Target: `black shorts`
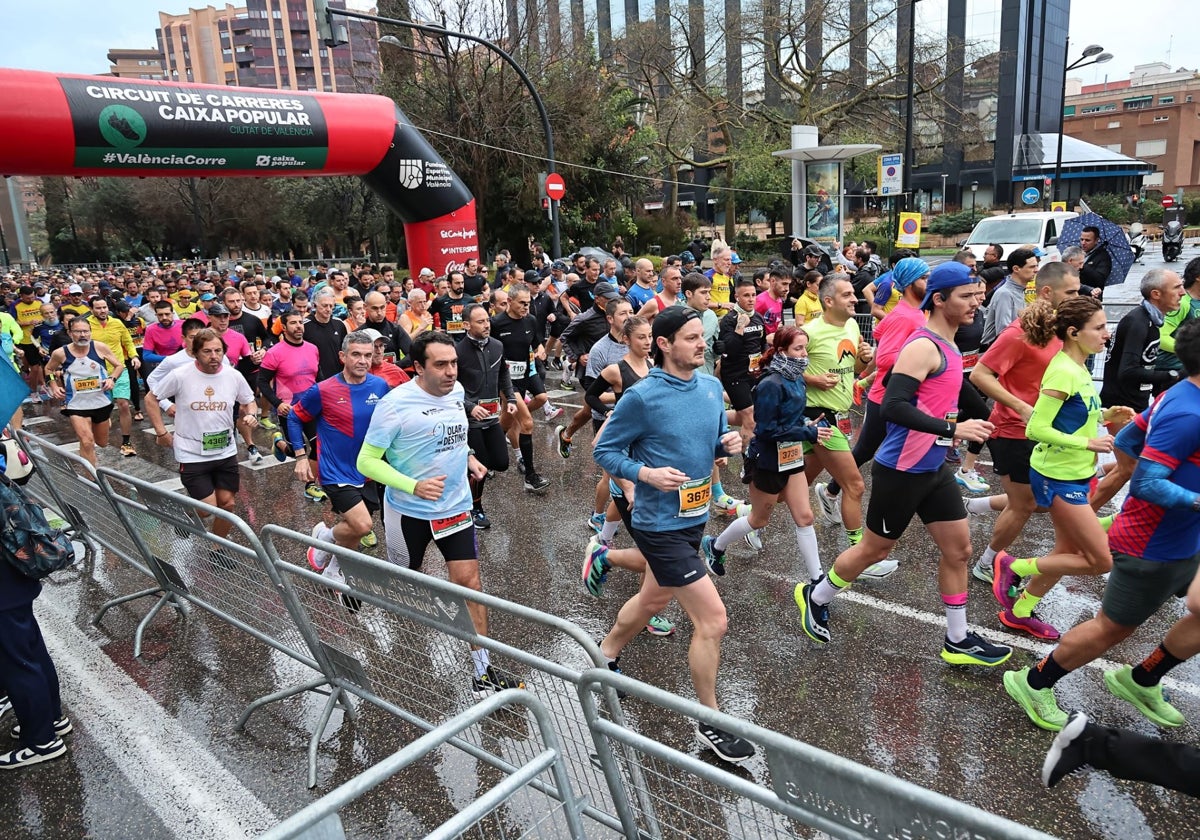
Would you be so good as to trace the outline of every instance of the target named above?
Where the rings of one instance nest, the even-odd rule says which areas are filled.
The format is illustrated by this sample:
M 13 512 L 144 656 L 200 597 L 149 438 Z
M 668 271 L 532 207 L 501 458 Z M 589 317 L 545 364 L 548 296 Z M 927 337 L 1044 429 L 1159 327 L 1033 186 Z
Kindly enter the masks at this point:
M 533 375 L 520 379 L 514 381 L 513 386 L 518 395 L 528 395 L 532 398 L 546 393 L 546 389 L 542 378 L 540 374 L 533 374 Z
M 44 360 L 39 348 L 36 344 L 19 344 L 18 348 L 22 351 L 26 365 L 31 368 L 44 365 Z
M 720 379 L 726 393 L 729 397 L 732 408 L 736 411 L 741 411 L 753 406 L 753 389 L 757 381 L 747 376 L 735 379 Z
M 213 461 L 180 464 L 180 476 L 185 489 L 192 499 L 202 500 L 211 496 L 218 489 L 237 493 L 240 487 L 240 476 L 237 455 Z
M 872 469 L 872 489 L 865 520 L 866 527 L 876 534 L 890 540 L 897 540 L 903 534 L 915 514 L 925 523 L 964 520 L 967 516 L 954 475 L 954 469 L 944 464 L 937 471 L 929 473 L 914 473 L 895 470 L 874 461 Z
M 1105 615 L 1115 623 L 1128 627 L 1139 627 L 1172 597 L 1184 597 L 1200 565 L 1200 553 L 1182 561 L 1168 563 L 1151 561 L 1114 551 L 1112 569 L 1102 597 L 1102 608 Z
M 462 529 L 435 540 L 433 536 L 433 527 L 430 521 L 404 515 L 387 504 L 384 509 L 385 537 L 388 561 L 404 568 L 420 570 L 424 556 L 430 542 L 435 542 L 444 560 L 448 562 L 468 560 L 477 562 L 478 554 L 476 533 L 470 511 L 465 512 L 469 524 Z
M 1007 476 L 1011 482 L 1030 485 L 1030 461 L 1036 442 L 1026 439 L 1003 438 L 993 437 L 988 440 L 988 446 L 993 462 L 993 472 L 998 475 Z
M 62 409 L 62 414 L 69 417 L 80 417 L 89 419 L 92 424 L 98 425 L 109 421 L 113 410 L 113 403 L 107 405 L 102 407 L 91 409 L 72 409 L 66 408 Z
M 509 467 L 509 451 L 507 439 L 501 425 L 497 422 L 487 427 L 472 427 L 468 429 L 468 445 L 474 452 L 476 458 L 490 470 L 504 473 Z
M 792 476 L 804 474 L 803 467 L 783 472 L 759 468 L 754 459 L 743 458 L 742 482 L 748 485 L 752 485 L 760 491 L 769 495 L 777 495 L 783 492 Z
M 623 495 L 612 496 L 612 500 L 621 518 L 622 522 L 628 531 L 632 532 L 631 510 L 627 498 Z
M 324 484 L 322 488 L 327 495 L 333 509 L 337 513 L 343 515 L 361 503 L 365 504 L 369 514 L 373 516 L 380 508 L 380 496 L 379 485 L 373 481 L 369 481 L 361 487 L 350 485 Z
M 571 319 L 567 316 L 560 312 L 556 312 L 554 321 L 548 323 L 549 333 L 551 337 L 557 338 L 561 336 Z
M 680 530 L 666 531 L 644 531 L 630 526 L 630 533 L 644 557 L 659 587 L 679 587 L 689 585 L 707 577 L 707 569 L 699 554 L 700 543 L 706 524 L 702 522 Z

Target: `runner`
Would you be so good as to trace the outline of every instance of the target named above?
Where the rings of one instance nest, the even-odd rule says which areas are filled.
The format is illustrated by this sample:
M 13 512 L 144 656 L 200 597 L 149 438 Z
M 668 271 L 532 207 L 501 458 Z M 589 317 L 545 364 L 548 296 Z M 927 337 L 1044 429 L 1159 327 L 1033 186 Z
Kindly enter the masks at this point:
M 294 400 L 304 393 L 316 382 L 319 365 L 319 352 L 313 344 L 304 340 L 306 329 L 304 315 L 294 309 L 283 314 L 279 320 L 283 328 L 282 340 L 273 345 L 264 355 L 260 368 L 258 385 L 261 393 L 276 412 L 281 425 L 287 424 Z M 327 497 L 317 482 L 319 465 L 309 459 L 314 475 L 313 481 L 305 485 L 304 494 L 310 501 L 320 502 Z M 277 460 L 284 461 L 292 451 L 281 430 L 273 434 L 272 451 Z M 306 450 L 316 452 L 316 425 L 309 423 L 305 429 Z
M 35 289 L 29 285 L 23 285 L 18 288 L 18 299 L 10 305 L 10 313 L 20 326 L 22 334 L 18 347 L 22 354 L 25 365 L 28 371 L 28 382 L 33 403 L 41 403 L 44 383 L 43 358 L 32 335 L 32 331 L 42 320 L 41 308 L 43 302 L 35 296 Z
M 532 492 L 543 492 L 551 483 L 537 472 L 534 457 L 532 412 L 541 408 L 548 402 L 539 366 L 545 364 L 545 346 L 535 318 L 529 314 L 531 296 L 527 287 L 515 286 L 508 297 L 507 309 L 491 318 L 491 334 L 502 344 L 505 362 L 517 398 L 515 402 L 516 411 L 514 415 L 506 411 L 501 417 L 501 425 L 507 436 L 510 446 L 519 452 L 517 468 L 524 476 L 524 490 Z
M 680 306 L 686 303 L 681 290 L 682 276 L 678 266 L 672 265 L 663 269 L 661 276 L 662 290 L 656 293 L 653 298 L 641 307 L 637 312 L 639 316 L 652 322 L 654 317 L 659 313 L 672 306 Z
M 744 457 L 743 480 L 750 488 L 750 513 L 738 517 L 715 538 L 708 536 L 702 538 L 701 549 L 710 570 L 718 576 L 725 574 L 725 549 L 739 537 L 744 537 L 753 548 L 761 548 L 761 541 L 756 545 L 750 535 L 767 525 L 774 504 L 783 500 L 792 514 L 799 551 L 811 580 L 815 583 L 822 575 L 804 467 L 802 443 L 827 440 L 833 432 L 827 424 L 809 424 L 805 419 L 806 391 L 802 375 L 808 363 L 807 353 L 808 335 L 791 325 L 782 327 L 775 333 L 774 342 L 763 356 L 763 375 L 754 388 L 754 434 Z M 739 283 L 739 308 L 743 285 Z
M 375 408 L 356 466 L 363 475 L 384 485 L 384 519 L 388 561 L 420 571 L 428 544 L 433 541 L 444 558 L 450 582 L 482 592 L 468 474 L 476 480 L 486 477 L 487 468 L 472 455 L 468 443 L 468 422 L 464 412 L 465 393 L 458 381 L 457 349 L 454 340 L 441 331 L 429 331 L 415 337 L 411 351 L 417 378 L 390 391 Z M 523 681 L 492 668 L 488 650 L 474 647 L 471 652 L 474 669 L 473 691 L 478 698 L 509 688 L 524 688 Z M 488 635 L 487 607 L 470 600 L 466 604 L 477 634 Z
M 720 381 L 737 416 L 735 422 L 740 428 L 744 443 L 748 442 L 754 432 L 755 422 L 753 390 L 758 380 L 761 362 L 768 345 L 768 330 L 762 314 L 756 310 L 755 286 L 751 279 L 738 280 L 735 290 L 733 309 L 719 321 L 718 340 L 722 348 Z
M 1058 732 L 1067 722 L 1069 716 L 1059 707 L 1052 688 L 1065 676 L 1103 655 L 1128 637 L 1174 596 L 1182 596 L 1197 577 L 1200 558 L 1200 467 L 1194 460 L 1200 448 L 1200 346 L 1200 323 L 1188 321 L 1177 331 L 1175 349 L 1187 378 L 1167 391 L 1154 408 L 1128 496 L 1107 537 L 1115 557 L 1098 615 L 1066 632 L 1057 647 L 1033 667 L 1004 674 L 1005 689 L 1038 727 Z M 1164 697 L 1160 682 L 1165 673 L 1200 652 L 1200 616 L 1190 612 L 1174 624 L 1158 648 L 1139 665 L 1105 672 L 1104 680 L 1111 693 L 1129 702 L 1159 727 L 1178 727 L 1187 721 Z M 1132 423 L 1117 437 L 1142 435 Z
M 1051 359 L 1042 378 L 1041 389 L 1025 434 L 1037 443 L 1030 457 L 1030 481 L 1036 505 L 1049 510 L 1055 531 L 1055 545 L 1046 557 L 1019 559 L 1001 550 L 993 561 L 993 593 L 1002 607 L 999 618 L 1005 625 L 1044 639 L 1058 639 L 1058 631 L 1034 615 L 1036 605 L 1063 575 L 1102 575 L 1112 568 L 1112 557 L 1105 532 L 1088 502 L 1089 483 L 1096 473 L 1096 454 L 1113 452 L 1113 436 L 1097 432 L 1100 420 L 1123 425 L 1135 417 L 1132 409 L 1125 406 L 1102 408 L 1091 375 L 1084 364 L 1089 355 L 1102 352 L 1109 337 L 1104 310 L 1096 297 L 1078 297 L 1061 303 L 1052 319 L 1053 328 L 1064 348 Z M 1018 588 L 1022 578 L 1033 577 L 1023 591 Z
M 443 330 L 456 341 L 461 341 L 466 334 L 464 307 L 473 301 L 473 297 L 464 293 L 464 276 L 462 272 L 454 271 L 448 275 L 449 285 L 447 293 L 434 299 L 429 308 L 433 316 L 433 328 Z
M 231 366 L 238 369 L 254 392 L 252 380 L 247 377 L 243 364 L 256 358 L 260 361 L 265 351 L 261 350 L 257 351 L 252 350 L 245 336 L 231 328 L 232 314 L 229 308 L 220 302 L 216 302 L 208 309 L 209 324 L 217 334 L 226 350 L 226 356 Z M 241 424 L 241 432 L 251 462 L 257 464 L 263 460 L 263 456 L 255 444 L 252 436 L 253 428 L 248 424 Z M 240 303 L 241 294 L 231 287 L 225 290 L 233 293 L 228 297 Z M 233 408 L 236 417 L 237 409 Z
M 888 424 L 886 436 L 875 456 L 872 475 L 873 491 L 867 514 L 867 529 L 861 542 L 841 554 L 827 576 L 816 584 L 800 582 L 793 592 L 805 634 L 821 645 L 830 641 L 828 604 L 869 566 L 885 560 L 916 514 L 939 549 L 938 587 L 947 617 L 947 629 L 940 656 L 949 664 L 995 666 L 1011 657 L 1010 647 L 992 644 L 967 629 L 966 609 L 970 534 L 965 510 L 943 450 L 956 439 L 985 440 L 993 428 L 982 419 L 957 422 L 959 394 L 964 388 L 960 357 L 952 340 L 959 326 L 974 317 L 981 301 L 977 293 L 978 280 L 960 263 L 945 263 L 955 268 L 930 275 L 922 308 L 930 312 L 928 324 L 912 335 L 893 366 L 881 412 Z
M 621 298 L 615 288 L 605 282 L 595 287 L 595 304 L 592 309 L 576 317 L 562 334 L 561 341 L 585 391 L 600 371 L 624 355 L 625 347 L 620 343 L 621 325 L 632 312 L 631 306 Z M 572 417 L 568 424 L 556 427 L 559 456 L 565 459 L 569 457 L 574 434 L 591 418 L 594 430 L 598 429 L 602 417 L 595 416 L 585 403 Z M 592 352 L 606 337 L 610 339 L 601 346 L 605 357 L 592 362 Z M 564 373 L 564 384 L 569 376 Z
M 614 671 L 623 648 L 673 599 L 678 600 L 694 625 L 688 660 L 698 701 L 717 710 L 716 684 L 721 642 L 727 627 L 725 607 L 697 552 L 708 515 L 712 459 L 741 451 L 741 437 L 727 426 L 720 386 L 714 378 L 696 373 L 703 366 L 706 343 L 698 311 L 673 307 L 656 317 L 653 326 L 655 369 L 619 401 L 594 453 L 598 464 L 617 479 L 636 483 L 636 503 L 633 508 L 631 534 L 651 568 L 639 592 L 622 607 L 613 628 L 599 646 Z M 756 753 L 750 743 L 707 724 L 697 724 L 695 732 L 701 744 L 710 748 L 726 762 L 741 763 Z M 689 417 L 688 434 L 678 434 L 680 417 Z
M 770 338 L 783 324 L 783 313 L 784 303 L 790 284 L 790 277 L 782 266 L 772 266 L 767 273 L 768 284 L 766 289 L 756 296 L 754 310 L 761 317 L 765 327 L 765 335 Z
M 232 513 L 240 482 L 233 424 L 235 405 L 240 408 L 242 426 L 257 426 L 257 409 L 252 392 L 242 375 L 226 364 L 224 343 L 213 329 L 197 330 L 191 337 L 190 347 L 194 361 L 192 365 L 176 367 L 162 378 L 147 396 L 145 411 L 155 431 L 158 446 L 173 447 L 184 487 L 191 498 Z M 174 433 L 165 430 L 158 399 L 173 398 L 175 402 Z M 209 524 L 212 534 L 223 538 L 228 536 L 233 524 L 223 518 Z
M 318 455 L 324 490 L 335 513 L 342 519 L 330 529 L 322 519 L 311 531 L 313 538 L 351 549 L 368 548 L 378 544 L 372 531 L 372 521 L 380 506 L 379 487 L 360 473 L 355 464 L 375 407 L 389 389 L 385 381 L 369 373 L 374 351 L 374 340 L 365 332 L 350 332 L 344 340 L 343 372 L 313 385 L 295 399 L 292 411 L 286 413 L 289 439 L 296 458 L 295 475 L 306 484 L 315 480 L 309 457 L 305 425 L 314 423 L 320 443 Z M 307 553 L 309 563 L 317 571 L 339 581 L 344 581 L 336 555 L 311 547 Z M 343 601 L 350 609 L 357 607 L 351 602 Z
M 111 395 L 117 406 L 122 437 L 121 454 L 125 457 L 134 457 L 137 453 L 130 441 L 132 428 L 132 413 L 130 405 L 130 375 L 125 366 L 126 359 L 131 359 L 135 372 L 141 367 L 127 328 L 118 320 L 110 317 L 108 301 L 102 297 L 96 296 L 90 300 L 90 322 L 94 339 L 107 345 L 120 362 L 116 383 L 112 390 Z
M 832 274 L 823 281 L 819 291 L 823 309 L 821 317 L 807 324 L 809 365 L 804 377 L 807 390 L 807 415 L 811 420 L 821 416 L 836 429 L 827 441 L 813 445 L 805 442 L 806 475 L 827 521 L 842 523 L 851 546 L 857 545 L 863 536 L 862 502 L 865 486 L 850 449 L 851 422 L 849 413 L 855 376 L 863 371 L 874 357 L 874 350 L 861 337 L 854 317 L 857 297 L 852 284 L 845 274 Z M 841 488 L 840 503 L 827 495 L 825 483 L 812 483 L 825 469 Z M 884 577 L 895 570 L 895 565 L 881 567 L 875 576 Z
M 61 412 L 69 418 L 73 430 L 79 442 L 79 454 L 93 465 L 97 466 L 96 445 L 107 447 L 113 403 L 111 392 L 116 382 L 113 372 L 120 369 L 118 357 L 104 344 L 91 341 L 91 323 L 84 317 L 75 317 L 67 328 L 71 343 L 52 352 L 46 367 L 46 375 L 53 398 L 65 401 Z M 62 382 L 58 381 L 58 372 L 62 370 Z
M 804 326 L 821 317 L 823 309 L 821 303 L 819 291 L 824 277 L 820 271 L 816 270 L 802 271 L 797 269 L 795 275 L 801 282 L 802 291 L 797 299 L 793 309 L 795 323 L 800 326 Z
M 404 371 L 388 358 L 388 343 L 386 338 L 376 330 L 367 328 L 362 331 L 370 336 L 373 342 L 373 355 L 370 373 L 384 380 L 388 384 L 389 389 L 409 381 L 409 377 Z

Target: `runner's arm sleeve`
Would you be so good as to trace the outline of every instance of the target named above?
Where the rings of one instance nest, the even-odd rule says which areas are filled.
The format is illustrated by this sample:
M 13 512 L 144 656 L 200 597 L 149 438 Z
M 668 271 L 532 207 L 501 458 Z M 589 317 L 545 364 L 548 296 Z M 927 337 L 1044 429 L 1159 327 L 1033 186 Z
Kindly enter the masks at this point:
M 359 453 L 356 464 L 357 469 L 364 476 L 387 486 L 395 488 L 409 494 L 414 494 L 418 482 L 414 479 L 401 473 L 393 468 L 384 458 L 385 452 L 383 448 L 364 443 Z
M 963 419 L 987 419 L 990 413 L 986 403 L 978 390 L 964 377 L 959 396 L 959 417 Z
M 1200 499 L 1200 494 L 1190 491 L 1169 479 L 1174 471 L 1166 465 L 1140 457 L 1131 480 L 1130 491 L 1133 496 L 1167 509 L 1193 509 Z
M 920 381 L 908 375 L 898 373 L 893 370 L 890 375 L 881 408 L 883 419 L 919 432 L 949 437 L 953 435 L 954 424 L 944 419 L 932 417 L 916 407 L 914 402 Z
M 257 381 L 258 388 L 260 392 L 274 408 L 278 408 L 282 401 L 276 392 L 274 387 L 275 381 L 276 371 L 261 366 Z
M 609 389 L 610 385 L 602 375 L 595 378 L 588 387 L 585 396 L 585 403 L 595 411 L 602 415 L 607 415 L 613 410 L 613 406 L 605 405 L 600 397 Z
M 166 357 L 147 349 L 143 346 L 142 350 L 143 360 L 149 363 L 157 363 L 163 361 Z
M 1033 413 L 1027 424 L 1026 437 L 1031 440 L 1044 443 L 1059 445 L 1070 449 L 1086 450 L 1090 438 L 1086 435 L 1074 435 L 1059 431 L 1053 427 L 1053 421 L 1066 402 L 1043 393 L 1039 394 Z

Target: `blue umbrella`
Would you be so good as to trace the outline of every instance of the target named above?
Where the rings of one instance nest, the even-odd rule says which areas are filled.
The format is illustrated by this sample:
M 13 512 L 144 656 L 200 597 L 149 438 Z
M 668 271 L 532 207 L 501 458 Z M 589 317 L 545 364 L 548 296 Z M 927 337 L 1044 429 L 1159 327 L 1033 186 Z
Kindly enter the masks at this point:
M 1113 266 L 1106 285 L 1111 286 L 1123 283 L 1134 261 L 1134 255 L 1124 230 L 1119 226 L 1094 212 L 1088 212 L 1064 222 L 1058 239 L 1058 246 L 1060 250 L 1080 244 L 1081 235 L 1084 227 L 1093 226 L 1100 230 L 1100 244 L 1096 247 L 1103 247 L 1108 250 Z

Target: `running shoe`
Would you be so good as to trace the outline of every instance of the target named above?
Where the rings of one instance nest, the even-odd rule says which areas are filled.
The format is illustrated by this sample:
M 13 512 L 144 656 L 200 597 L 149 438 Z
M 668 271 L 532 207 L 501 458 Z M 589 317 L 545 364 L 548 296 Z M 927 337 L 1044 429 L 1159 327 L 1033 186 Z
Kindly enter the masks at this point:
M 595 598 L 600 598 L 603 594 L 603 589 L 607 579 L 607 574 L 611 566 L 607 559 L 608 547 L 595 538 L 587 543 L 582 569 L 582 578 L 585 589 Z
M 720 758 L 728 763 L 739 764 L 755 756 L 755 748 L 748 741 L 730 733 L 707 724 L 698 722 L 695 728 L 697 738 L 701 745 L 710 749 Z
M 590 528 L 597 534 L 601 533 L 605 524 L 605 515 L 602 513 L 593 513 L 588 520 L 588 527 Z
M 820 644 L 828 643 L 831 639 L 829 628 L 829 614 L 828 605 L 818 605 L 812 602 L 812 593 L 815 588 L 815 583 L 801 583 L 797 584 L 794 591 L 794 599 L 800 612 L 802 627 L 804 632 L 811 640 Z
M 366 549 L 375 548 L 378 544 L 378 540 L 376 534 L 372 531 L 370 531 L 360 539 L 360 547 Z
M 329 552 L 313 547 L 309 547 L 306 553 L 308 562 L 311 568 L 319 573 L 323 573 L 328 566 L 332 556 Z M 324 522 L 317 522 L 313 527 L 310 532 L 313 539 L 321 540 L 321 535 L 327 527 Z
M 981 478 L 976 470 L 965 471 L 961 468 L 954 472 L 955 479 L 958 484 L 967 490 L 973 493 L 980 493 L 989 490 L 989 485 Z
M 737 500 L 725 492 L 715 499 L 714 503 L 715 507 L 718 511 L 727 515 L 737 515 L 740 506 L 744 504 L 741 500 Z
M 263 456 L 256 445 L 250 445 L 247 449 L 249 459 L 252 464 L 260 464 L 263 460 Z
M 1008 660 L 1013 650 L 1008 646 L 989 643 L 977 634 L 969 633 L 961 642 L 953 642 L 947 637 L 940 655 L 943 660 L 950 664 L 961 665 L 969 665 L 996 666 Z
M 663 637 L 673 635 L 676 629 L 673 623 L 666 619 L 657 615 L 653 615 L 649 620 L 643 631 L 653 636 Z
M 326 501 L 328 497 L 324 490 L 314 483 L 310 482 L 305 487 L 304 493 L 305 497 L 314 502 L 321 502 Z
M 738 507 L 735 515 L 739 517 L 744 516 L 749 516 L 752 511 L 752 505 L 748 503 L 741 503 Z
M 524 488 L 526 491 L 539 493 L 544 491 L 550 486 L 550 481 L 536 472 L 530 472 L 525 475 L 524 484 Z
M 60 718 L 53 721 L 53 728 L 56 736 L 61 737 L 71 733 L 73 730 L 73 726 L 69 718 L 65 715 Z M 12 739 L 16 740 L 20 740 L 21 727 L 18 722 L 11 727 L 10 734 Z
M 49 743 L 28 748 L 22 748 L 9 752 L 0 755 L 0 770 L 10 770 L 17 769 L 57 758 L 65 754 L 66 750 L 65 742 L 60 738 L 56 738 Z
M 519 474 L 524 475 L 526 471 L 524 460 L 522 455 L 518 454 L 515 464 L 516 464 L 516 469 Z
M 1132 666 L 1126 665 L 1116 670 L 1104 672 L 1104 680 L 1107 688 L 1113 695 L 1130 703 L 1151 721 L 1162 727 L 1179 727 L 1186 723 L 1184 716 L 1172 705 L 1168 702 L 1160 684 L 1149 687 L 1141 686 L 1132 679 Z
M 573 370 L 568 373 L 564 373 L 560 386 L 563 390 L 570 391 L 574 391 L 576 387 L 571 378 L 574 374 Z
M 565 437 L 566 426 L 560 425 L 555 428 L 555 431 L 558 442 L 557 450 L 561 458 L 566 459 L 570 458 L 571 440 Z
M 614 673 L 618 674 L 622 674 L 619 664 L 620 656 L 607 663 L 608 669 Z M 617 688 L 616 693 L 619 699 L 624 699 L 628 696 L 626 691 Z
M 962 455 L 956 446 L 950 446 L 945 456 L 945 462 L 951 464 L 961 464 L 962 460 Z
M 718 551 L 715 547 L 715 538 L 711 536 L 706 535 L 702 537 L 700 548 L 701 553 L 710 572 L 717 576 L 722 576 L 726 573 L 724 551 Z
M 544 416 L 546 421 L 552 421 L 563 415 L 563 410 L 561 407 L 553 406 L 547 403 L 544 410 Z
M 1035 612 L 1028 617 L 1019 617 L 1011 610 L 1003 610 L 998 613 L 1000 622 L 1011 629 L 1024 631 L 1036 638 L 1049 641 L 1057 640 L 1060 636 L 1059 630 L 1039 618 Z
M 993 563 L 993 572 L 992 589 L 994 596 L 1003 609 L 1011 610 L 1017 599 L 1017 587 L 1020 581 L 1020 576 L 1013 572 L 1011 568 L 1015 558 L 1006 551 L 1001 551 L 995 557 Z
M 755 551 L 761 551 L 763 547 L 763 543 L 761 538 L 760 531 L 756 529 L 749 532 L 744 538 L 745 542 Z
M 133 457 L 137 455 L 137 453 L 133 446 L 129 443 L 124 443 L 120 448 L 120 452 L 123 457 Z
M 890 576 L 898 569 L 898 561 L 893 559 L 885 559 L 869 566 L 860 574 L 860 578 L 866 578 L 876 580 L 881 580 Z
M 476 528 L 482 530 L 490 529 L 491 525 L 490 520 L 482 508 L 477 508 L 473 510 L 473 521 Z
M 288 457 L 284 436 L 281 432 L 277 431 L 272 434 L 272 449 L 274 456 L 278 462 L 283 463 Z
M 1053 787 L 1062 779 L 1076 770 L 1086 765 L 1083 741 L 1080 737 L 1088 724 L 1088 718 L 1084 713 L 1075 711 L 1069 714 L 1067 722 L 1054 739 L 1044 761 L 1041 778 L 1047 787 Z
M 985 562 L 982 557 L 972 565 L 972 576 L 981 581 L 986 583 L 990 586 L 992 584 L 994 575 L 993 564 L 989 562 Z
M 818 482 L 813 484 L 813 492 L 824 521 L 830 524 L 841 524 L 842 520 L 839 497 L 828 496 L 827 489 L 828 485 L 824 482 Z
M 1038 727 L 1048 731 L 1060 731 L 1067 722 L 1068 716 L 1059 707 L 1052 688 L 1034 689 L 1028 685 L 1029 666 L 1019 670 L 1004 672 L 1003 683 L 1006 691 L 1024 710 L 1029 718 Z
M 279 429 L 278 424 L 271 419 L 270 416 L 264 415 L 259 418 L 259 425 L 264 429 L 268 431 L 275 431 Z
M 476 699 L 484 699 L 491 694 L 513 688 L 520 689 L 525 688 L 525 682 L 516 676 L 505 673 L 489 665 L 483 675 L 475 677 L 473 681 L 473 692 Z

